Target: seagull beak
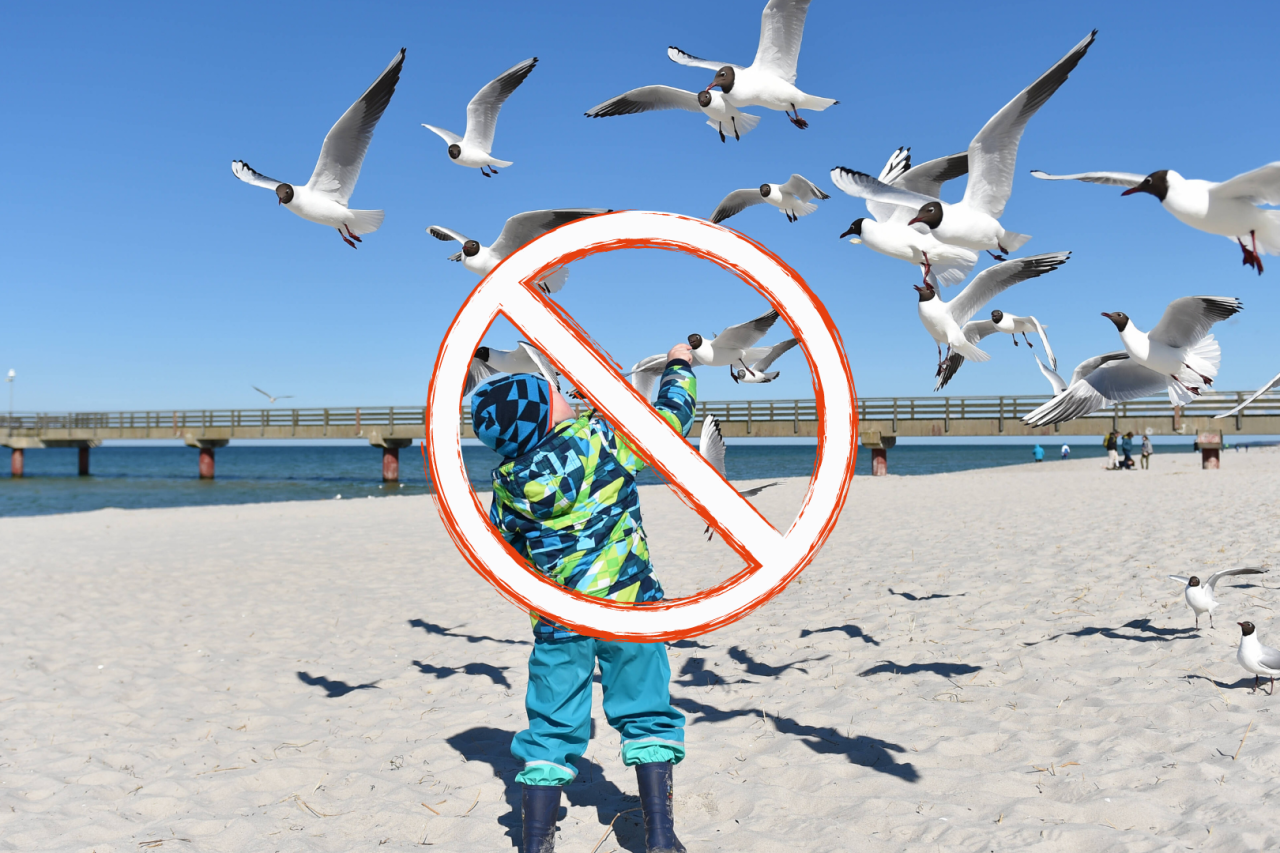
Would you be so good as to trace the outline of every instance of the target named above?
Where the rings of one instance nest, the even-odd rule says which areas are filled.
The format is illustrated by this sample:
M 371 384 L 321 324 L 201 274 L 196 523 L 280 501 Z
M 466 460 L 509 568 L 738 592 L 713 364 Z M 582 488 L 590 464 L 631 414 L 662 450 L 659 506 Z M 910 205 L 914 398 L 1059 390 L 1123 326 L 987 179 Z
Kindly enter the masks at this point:
M 841 239 L 854 233 L 854 229 L 851 227 L 838 236 Z
M 1114 320 L 1113 314 L 1108 312 L 1101 312 L 1101 316 Z
M 918 216 L 911 220 L 906 224 L 911 225 L 921 222 L 921 218 Z
M 913 285 L 913 289 L 920 293 L 926 292 L 926 288 L 922 286 L 917 285 Z
M 1125 190 L 1120 194 L 1123 196 L 1128 196 L 1142 191 L 1140 186 L 1136 186 Z

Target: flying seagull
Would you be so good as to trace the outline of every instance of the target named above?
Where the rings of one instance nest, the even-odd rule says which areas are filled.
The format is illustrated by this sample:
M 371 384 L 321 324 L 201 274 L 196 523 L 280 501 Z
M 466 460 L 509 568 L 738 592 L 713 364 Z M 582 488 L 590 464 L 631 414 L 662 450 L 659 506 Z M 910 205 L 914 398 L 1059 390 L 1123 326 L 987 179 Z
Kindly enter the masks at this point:
M 477 347 L 470 364 L 467 378 L 462 396 L 467 396 L 478 386 L 494 375 L 524 373 L 541 374 L 554 389 L 559 390 L 558 374 L 547 357 L 526 341 L 520 341 L 515 350 L 502 350 L 484 346 Z
M 693 366 L 731 366 L 742 362 L 756 364 L 768 357 L 775 347 L 755 345 L 771 328 L 780 316 L 774 309 L 757 318 L 725 329 L 716 337 L 708 339 L 697 333 L 688 336 L 688 342 L 693 351 Z M 635 364 L 630 372 L 625 374 L 643 397 L 651 397 L 654 384 L 664 371 L 667 360 L 665 352 L 644 358 Z
M 759 117 L 741 112 L 727 102 L 721 92 L 706 90 L 696 93 L 664 85 L 653 85 L 634 89 L 591 108 L 584 115 L 593 118 L 635 114 L 645 112 L 678 109 L 705 114 L 707 118 L 706 124 L 717 131 L 722 142 L 726 141 L 726 133 L 732 134 L 737 141 L 759 123 Z
M 466 130 L 462 137 L 444 129 L 427 124 L 421 124 L 445 140 L 449 157 L 460 165 L 478 169 L 487 177 L 497 173 L 495 166 L 509 167 L 513 162 L 495 159 L 491 153 L 498 115 L 505 101 L 526 78 L 539 60 L 534 57 L 515 65 L 484 86 L 468 103 Z
M 251 385 L 252 388 L 265 396 L 269 399 L 269 402 L 274 404 L 277 400 L 288 399 L 292 399 L 295 395 L 285 395 L 273 396 L 260 388 Z
M 1280 383 L 1280 374 L 1276 374 L 1269 382 L 1259 389 L 1247 399 L 1231 410 L 1215 416 L 1215 419 L 1220 419 L 1232 416 L 1245 408 L 1254 402 L 1264 394 Z
M 757 189 L 739 189 L 728 194 L 719 204 L 709 219 L 714 223 L 719 223 L 748 207 L 766 202 L 776 207 L 792 222 L 817 210 L 817 205 L 813 203 L 814 199 L 830 199 L 828 195 L 807 179 L 798 174 L 793 174 L 785 184 L 764 183 Z
M 1184 596 L 1188 606 L 1195 615 L 1195 623 L 1198 630 L 1198 617 L 1208 612 L 1211 629 L 1213 625 L 1212 612 L 1219 604 L 1214 597 L 1215 588 L 1218 581 L 1225 577 L 1243 575 L 1265 574 L 1266 570 L 1252 567 L 1217 571 L 1202 582 L 1198 576 L 1185 577 L 1173 575 L 1167 577 L 1184 585 Z
M 1182 222 L 1204 232 L 1223 236 L 1238 243 L 1243 253 L 1242 264 L 1256 269 L 1259 275 L 1263 273 L 1262 254 L 1280 254 L 1280 210 L 1261 209 L 1259 205 L 1280 205 L 1280 161 L 1276 161 L 1220 183 L 1203 180 L 1183 178 L 1176 170 L 1160 170 L 1147 175 L 1121 172 L 1092 172 L 1067 175 L 1052 175 L 1035 169 L 1031 175 L 1044 180 L 1077 180 L 1090 183 L 1128 187 L 1121 195 L 1147 193 L 1157 198 L 1165 209 Z
M 777 358 L 797 345 L 799 341 L 795 338 L 791 338 L 769 348 L 766 355 L 759 359 L 749 366 L 743 359 L 738 360 L 741 367 L 737 368 L 730 364 L 730 375 L 735 383 L 770 383 L 780 375 L 780 371 L 768 372 L 768 369 Z
M 699 452 L 721 476 L 728 480 L 725 465 L 725 452 L 726 448 L 718 419 L 711 415 L 707 415 L 704 420 L 699 442 Z M 739 495 L 745 498 L 752 498 L 767 488 L 781 484 L 778 482 L 773 482 L 745 490 L 737 490 Z M 715 534 L 708 523 L 704 531 L 710 542 Z
M 1040 361 L 1038 355 L 1033 354 L 1041 372 L 1050 383 L 1055 396 L 1065 393 L 1070 386 L 1082 380 L 1108 363 L 1128 359 L 1128 354 L 1122 350 L 1093 357 L 1082 362 L 1076 367 L 1072 374 L 1071 382 L 1067 383 L 1054 369 Z
M 377 79 L 331 128 L 326 136 L 313 174 L 305 186 L 296 186 L 267 177 L 252 169 L 246 162 L 238 160 L 232 162 L 232 173 L 244 182 L 274 191 L 280 204 L 302 218 L 337 229 L 345 242 L 353 248 L 363 235 L 378 230 L 384 218 L 384 210 L 352 210 L 347 207 L 375 128 L 395 91 L 405 56 L 403 47 Z
M 1035 348 L 1027 337 L 1027 333 L 1034 333 L 1039 336 L 1044 346 L 1052 369 L 1057 370 L 1057 360 L 1049 343 L 1044 327 L 1034 316 L 1020 317 L 997 309 L 992 311 L 990 319 L 966 323 L 963 329 L 966 338 L 973 344 L 988 336 L 997 333 L 1009 334 L 1017 347 L 1017 335 L 1021 334 L 1029 348 Z

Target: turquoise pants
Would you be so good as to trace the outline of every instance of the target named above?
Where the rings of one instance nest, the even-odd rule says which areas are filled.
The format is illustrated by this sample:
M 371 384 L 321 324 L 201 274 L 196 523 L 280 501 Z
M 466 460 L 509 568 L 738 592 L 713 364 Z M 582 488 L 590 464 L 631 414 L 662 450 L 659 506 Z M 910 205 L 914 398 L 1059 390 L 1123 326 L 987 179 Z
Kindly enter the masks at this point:
M 572 637 L 568 639 L 537 641 L 530 656 L 526 704 L 529 727 L 513 738 L 512 754 L 526 764 L 516 778 L 519 783 L 539 785 L 565 785 L 578 774 L 574 763 L 587 749 L 591 725 L 592 682 L 597 660 L 600 666 L 604 710 L 607 720 L 621 735 L 624 765 L 669 761 L 677 764 L 684 756 L 684 715 L 671 706 L 669 692 L 670 670 L 665 644 L 604 641 L 588 637 Z

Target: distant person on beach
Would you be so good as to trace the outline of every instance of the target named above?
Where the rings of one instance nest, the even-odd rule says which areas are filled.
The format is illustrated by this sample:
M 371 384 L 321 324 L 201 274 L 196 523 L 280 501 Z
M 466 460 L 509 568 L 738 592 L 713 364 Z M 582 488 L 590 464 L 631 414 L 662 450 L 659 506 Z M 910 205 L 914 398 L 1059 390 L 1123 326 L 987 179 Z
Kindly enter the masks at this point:
M 1033 456 L 1034 462 L 1038 463 L 1043 461 L 1045 454 L 1043 447 L 1038 444 L 1036 444 L 1033 449 Z
M 1119 434 L 1115 431 L 1111 431 L 1105 438 L 1104 443 L 1108 456 L 1107 470 L 1113 470 L 1118 468 L 1117 435 Z
M 1143 470 L 1149 469 L 1149 459 L 1153 452 L 1152 443 L 1149 436 L 1144 434 L 1142 438 L 1140 463 Z
M 1065 459 L 1069 458 L 1071 451 L 1069 445 L 1065 444 L 1061 448 L 1061 458 L 1065 460 Z
M 472 416 L 477 438 L 508 460 L 493 471 L 492 524 L 533 569 L 570 590 L 614 601 L 640 604 L 661 601 L 664 594 L 650 562 L 635 476 L 646 464 L 606 420 L 588 414 L 578 417 L 565 399 L 541 375 L 517 374 L 495 377 L 472 391 Z M 536 613 L 530 613 L 535 640 L 530 658 L 526 704 L 529 727 L 515 736 L 510 751 L 525 764 L 515 778 L 522 786 L 523 852 L 552 851 L 562 787 L 574 780 L 591 736 L 592 679 L 599 664 L 605 716 L 620 733 L 622 762 L 636 768 L 648 850 L 684 850 L 674 833 L 672 767 L 685 757 L 684 715 L 670 705 L 670 670 L 665 643 L 606 641 L 578 634 Z M 697 394 L 690 346 L 681 343 L 670 350 L 655 405 L 660 415 L 686 436 L 693 422 Z
M 1133 470 L 1134 464 L 1132 457 L 1133 443 L 1133 433 L 1130 431 L 1124 435 L 1120 445 L 1123 453 L 1123 460 L 1120 466 L 1127 470 Z

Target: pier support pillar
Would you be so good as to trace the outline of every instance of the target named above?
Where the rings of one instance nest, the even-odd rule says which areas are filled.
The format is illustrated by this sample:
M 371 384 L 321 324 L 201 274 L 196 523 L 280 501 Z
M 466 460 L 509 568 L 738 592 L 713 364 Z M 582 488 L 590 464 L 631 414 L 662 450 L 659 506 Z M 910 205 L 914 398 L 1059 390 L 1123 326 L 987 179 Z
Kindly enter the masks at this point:
M 199 460 L 198 467 L 200 479 L 213 479 L 215 476 L 215 459 L 213 447 L 201 447 L 199 450 Z
M 184 442 L 187 446 L 197 448 L 199 452 L 198 470 L 200 479 L 213 479 L 215 471 L 214 449 L 228 445 L 228 439 L 203 439 L 188 435 L 184 437 Z
M 1220 452 L 1223 442 L 1221 433 L 1202 433 L 1197 436 L 1197 445 L 1200 450 L 1202 458 L 1202 469 L 1209 470 L 1217 470 L 1220 466 Z
M 886 436 L 878 432 L 864 432 L 859 436 L 863 447 L 872 450 L 872 476 L 887 476 L 888 470 L 887 451 L 896 445 L 896 436 Z
M 24 475 L 24 448 L 12 448 L 11 453 L 11 476 L 15 478 L 22 478 Z
M 90 445 L 81 445 L 78 449 L 78 472 L 79 476 L 90 476 Z
M 382 448 L 382 478 L 384 482 L 399 482 L 399 453 L 400 449 L 411 445 L 414 439 L 385 436 L 379 433 L 374 433 L 369 439 L 371 445 Z

